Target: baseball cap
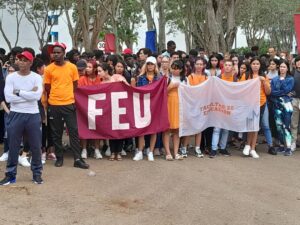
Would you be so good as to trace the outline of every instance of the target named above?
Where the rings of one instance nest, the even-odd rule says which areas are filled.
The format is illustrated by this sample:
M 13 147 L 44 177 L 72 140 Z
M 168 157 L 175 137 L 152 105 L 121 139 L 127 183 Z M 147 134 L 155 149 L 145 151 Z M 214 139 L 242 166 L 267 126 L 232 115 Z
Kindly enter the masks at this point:
M 54 47 L 59 47 L 63 49 L 65 51 L 67 47 L 66 46 L 64 43 L 56 42 L 53 44 L 48 46 L 48 52 L 51 54 L 53 51 Z
M 85 60 L 81 59 L 77 61 L 76 66 L 78 70 L 82 70 L 86 68 L 87 66 L 87 64 Z
M 123 54 L 125 54 L 132 55 L 133 51 L 132 53 L 132 49 L 128 48 L 127 48 L 123 50 Z
M 148 63 L 157 64 L 156 58 L 152 56 L 151 56 L 147 58 L 145 63 L 147 64 Z
M 31 62 L 33 62 L 34 57 L 33 56 L 29 51 L 24 51 L 21 53 L 17 54 L 17 58 L 25 58 L 29 60 Z

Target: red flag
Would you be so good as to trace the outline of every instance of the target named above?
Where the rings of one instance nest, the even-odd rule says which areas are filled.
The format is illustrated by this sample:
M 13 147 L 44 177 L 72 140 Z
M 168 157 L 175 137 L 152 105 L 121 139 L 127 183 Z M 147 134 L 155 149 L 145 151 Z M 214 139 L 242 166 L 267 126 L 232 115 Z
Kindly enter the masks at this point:
M 109 34 L 105 34 L 105 52 L 107 53 L 111 53 L 111 52 L 115 53 L 116 52 L 115 39 L 115 35 L 112 33 L 107 33 Z
M 151 84 L 142 87 L 134 88 L 121 82 L 101 84 L 97 86 L 82 87 L 78 88 L 75 95 L 76 101 L 79 136 L 83 139 L 120 139 L 158 133 L 167 130 L 169 126 L 167 103 L 167 79 L 162 79 Z
M 297 46 L 297 50 L 300 55 L 300 14 L 294 14 L 294 23 L 296 36 Z

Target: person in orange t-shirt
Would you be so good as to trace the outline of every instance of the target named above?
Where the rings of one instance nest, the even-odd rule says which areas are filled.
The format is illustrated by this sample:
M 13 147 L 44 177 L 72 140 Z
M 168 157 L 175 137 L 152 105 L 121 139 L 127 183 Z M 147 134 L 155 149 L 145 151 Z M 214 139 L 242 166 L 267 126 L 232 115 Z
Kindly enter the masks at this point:
M 188 85 L 193 86 L 198 85 L 204 82 L 208 79 L 206 73 L 204 72 L 207 64 L 207 61 L 203 58 L 200 57 L 195 59 L 194 73 L 190 74 L 188 77 L 187 81 Z M 197 157 L 201 158 L 205 157 L 204 156 L 200 148 L 201 144 L 201 139 L 202 133 L 200 133 L 195 135 L 195 153 Z M 181 149 L 181 153 L 183 157 L 187 157 L 187 147 L 189 140 L 190 137 L 184 137 L 183 140 L 183 146 Z
M 250 70 L 249 72 L 246 76 L 246 80 L 250 79 L 259 78 L 261 82 L 260 99 L 260 122 L 263 126 L 265 135 L 267 139 L 272 139 L 271 131 L 270 131 L 268 118 L 267 116 L 265 120 L 263 116 L 263 114 L 268 112 L 267 104 L 266 103 L 267 97 L 271 92 L 270 82 L 268 78 L 266 78 L 266 77 L 261 70 L 261 62 L 259 58 L 255 57 L 251 59 L 250 64 Z M 258 132 L 248 132 L 247 137 L 247 142 L 243 150 L 243 154 L 246 156 L 251 156 L 254 158 L 259 158 L 259 156 L 255 150 L 255 148 L 257 140 Z M 269 144 L 269 148 L 273 148 L 272 144 Z
M 243 62 L 239 64 L 239 74 L 238 72 L 237 77 L 239 82 L 241 81 L 245 81 L 246 79 L 246 73 L 247 73 L 249 69 L 249 64 L 247 62 Z
M 44 81 L 45 87 L 48 97 L 48 110 L 49 120 L 53 141 L 55 147 L 56 159 L 55 166 L 59 167 L 63 166 L 63 153 L 62 138 L 64 123 L 65 122 L 69 132 L 70 142 L 70 146 L 74 156 L 74 167 L 85 169 L 89 169 L 89 165 L 85 163 L 80 154 L 81 150 L 78 132 L 77 120 L 75 103 L 74 92 L 77 87 L 77 84 L 79 77 L 77 69 L 75 65 L 69 62 L 64 60 L 66 46 L 62 43 L 55 42 L 52 46 L 50 50 L 52 53 L 54 62 L 46 67 L 44 73 Z
M 78 81 L 78 87 L 91 86 L 95 85 L 99 85 L 101 83 L 101 79 L 99 75 L 97 73 L 97 64 L 95 60 L 90 60 L 88 61 L 87 62 L 87 66 L 85 70 L 85 75 L 81 76 Z M 96 140 L 95 141 L 95 148 L 94 157 L 97 159 L 101 159 L 103 158 L 100 151 L 100 140 L 98 139 Z M 86 159 L 88 154 L 87 153 L 87 140 L 85 139 L 81 139 L 82 148 L 81 157 L 84 159 Z

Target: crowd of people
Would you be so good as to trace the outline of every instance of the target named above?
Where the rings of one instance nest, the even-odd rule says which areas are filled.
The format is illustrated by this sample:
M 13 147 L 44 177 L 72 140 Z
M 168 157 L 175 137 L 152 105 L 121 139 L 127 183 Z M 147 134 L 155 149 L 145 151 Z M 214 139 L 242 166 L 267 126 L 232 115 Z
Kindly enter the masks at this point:
M 276 52 L 275 48 L 270 47 L 267 54 L 258 55 L 258 48 L 254 46 L 248 54 L 240 55 L 235 52 L 207 54 L 203 48 L 194 48 L 187 53 L 182 51 L 176 51 L 176 45 L 175 41 L 169 41 L 166 49 L 159 54 L 151 52 L 149 48 L 142 48 L 135 54 L 128 48 L 123 50 L 122 54 L 105 54 L 102 50 L 80 53 L 76 48 L 66 53 L 66 46 L 62 43 L 56 43 L 44 47 L 40 53 L 36 54 L 32 48 L 15 47 L 7 55 L 4 49 L 0 49 L 0 99 L 1 107 L 0 120 L 1 126 L 0 141 L 4 143 L 4 151 L 1 157 L 0 161 L 7 161 L 5 177 L 0 184 L 5 185 L 16 182 L 17 164 L 31 168 L 33 175 L 33 182 L 39 184 L 43 183 L 42 174 L 43 164 L 48 160 L 54 160 L 56 168 L 64 165 L 64 153 L 65 147 L 62 140 L 63 133 L 68 132 L 70 149 L 74 157 L 74 167 L 88 170 L 89 166 L 84 160 L 91 156 L 100 159 L 106 157 L 111 161 L 121 161 L 125 155 L 132 151 L 134 161 L 142 160 L 145 155 L 149 161 L 154 161 L 154 156 L 163 155 L 167 161 L 182 160 L 187 157 L 192 137 L 179 137 L 179 107 L 178 86 L 183 83 L 191 86 L 198 85 L 205 81 L 212 75 L 229 82 L 241 82 L 258 77 L 261 83 L 260 94 L 260 126 L 268 146 L 267 152 L 273 155 L 280 153 L 286 156 L 291 156 L 296 147 L 298 130 L 300 103 L 300 56 L 290 54 L 286 51 Z M 77 87 L 96 85 L 113 82 L 122 82 L 134 87 L 141 87 L 155 82 L 163 77 L 167 79 L 169 129 L 161 133 L 123 139 L 97 140 L 79 140 L 74 93 Z M 258 132 L 238 133 L 216 127 L 211 127 L 194 136 L 195 140 L 194 154 L 201 159 L 206 154 L 211 158 L 215 158 L 219 154 L 225 156 L 230 156 L 229 145 L 239 144 L 242 154 L 256 159 L 260 157 L 256 150 Z

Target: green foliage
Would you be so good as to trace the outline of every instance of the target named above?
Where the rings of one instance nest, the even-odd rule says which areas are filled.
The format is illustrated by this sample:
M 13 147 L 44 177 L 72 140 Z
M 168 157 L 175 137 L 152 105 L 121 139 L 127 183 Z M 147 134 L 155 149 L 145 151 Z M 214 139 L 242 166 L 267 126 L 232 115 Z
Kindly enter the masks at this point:
M 132 44 L 137 42 L 138 40 L 138 34 L 136 31 L 137 26 L 141 23 L 144 23 L 145 21 L 143 18 L 142 8 L 138 0 L 121 0 L 120 10 L 117 19 L 117 36 L 119 39 L 120 43 L 126 43 L 126 45 L 132 45 Z M 108 32 L 113 32 L 113 23 L 112 18 L 110 18 L 105 25 L 105 28 L 101 31 L 99 35 L 100 37 L 104 37 L 103 33 L 104 34 Z

